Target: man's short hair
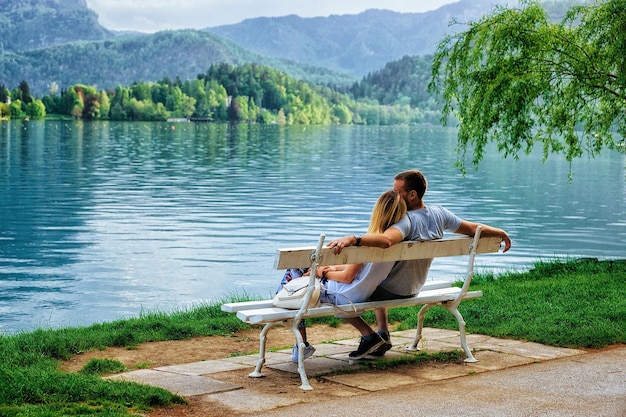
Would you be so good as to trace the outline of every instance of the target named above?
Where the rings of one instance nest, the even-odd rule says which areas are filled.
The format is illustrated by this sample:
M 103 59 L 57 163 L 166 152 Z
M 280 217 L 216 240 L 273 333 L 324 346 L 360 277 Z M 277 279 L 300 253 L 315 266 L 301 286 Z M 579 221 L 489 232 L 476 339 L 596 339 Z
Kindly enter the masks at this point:
M 419 198 L 422 200 L 427 189 L 428 184 L 426 179 L 422 172 L 416 169 L 410 170 L 399 173 L 394 177 L 394 180 L 400 180 L 404 181 L 404 185 L 405 191 L 415 190 Z

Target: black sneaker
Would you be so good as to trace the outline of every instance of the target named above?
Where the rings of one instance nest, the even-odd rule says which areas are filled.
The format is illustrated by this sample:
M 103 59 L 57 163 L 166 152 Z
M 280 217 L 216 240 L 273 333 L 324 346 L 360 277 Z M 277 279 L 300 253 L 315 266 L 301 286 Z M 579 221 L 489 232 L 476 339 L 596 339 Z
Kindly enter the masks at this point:
M 378 333 L 373 333 L 372 335 L 366 336 L 361 337 L 358 349 L 356 351 L 350 352 L 349 357 L 351 359 L 360 359 L 366 356 L 372 352 L 376 350 L 385 343 Z
M 371 356 L 382 357 L 387 351 L 391 349 L 392 345 L 390 341 L 390 335 L 388 332 L 384 331 L 377 331 L 378 335 L 383 339 L 384 343 L 380 346 L 374 351 L 370 353 Z

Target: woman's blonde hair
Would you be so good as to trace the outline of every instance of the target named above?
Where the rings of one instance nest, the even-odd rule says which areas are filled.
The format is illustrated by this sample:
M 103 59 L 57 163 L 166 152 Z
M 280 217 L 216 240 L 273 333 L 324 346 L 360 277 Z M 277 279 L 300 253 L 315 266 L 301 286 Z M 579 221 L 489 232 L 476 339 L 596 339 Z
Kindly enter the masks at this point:
M 407 211 L 407 206 L 405 201 L 398 193 L 393 190 L 387 190 L 378 199 L 372 211 L 368 233 L 382 233 L 390 226 L 396 223 L 404 216 Z

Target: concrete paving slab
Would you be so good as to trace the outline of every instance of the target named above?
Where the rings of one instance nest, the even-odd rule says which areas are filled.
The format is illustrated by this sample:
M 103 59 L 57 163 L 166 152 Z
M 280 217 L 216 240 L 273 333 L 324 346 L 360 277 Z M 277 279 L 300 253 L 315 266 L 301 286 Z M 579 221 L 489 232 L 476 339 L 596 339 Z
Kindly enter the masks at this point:
M 456 344 L 449 343 L 438 339 L 425 339 L 421 340 L 417 347 L 420 351 L 433 352 L 447 352 L 455 350 L 463 350 L 458 339 Z M 474 347 L 470 343 L 470 349 Z
M 504 347 L 511 346 L 519 345 L 525 342 L 523 341 L 507 339 L 499 339 L 492 337 L 488 336 L 480 337 L 473 337 L 476 336 L 483 336 L 481 335 L 468 335 L 467 337 L 468 343 L 471 349 L 481 349 L 492 350 L 497 351 Z
M 484 351 L 473 352 L 475 357 L 480 362 L 470 363 L 466 363 L 467 367 L 483 370 L 493 371 L 506 368 L 529 364 L 536 362 L 536 359 L 499 352 L 486 350 Z
M 331 357 L 312 357 L 307 359 L 304 364 L 306 372 L 309 377 L 318 375 L 336 370 L 343 369 L 352 366 L 348 361 Z M 268 366 L 270 368 L 292 373 L 298 373 L 297 363 L 289 362 L 287 363 L 281 363 Z
M 257 365 L 258 359 L 258 353 L 253 355 L 239 356 L 220 359 L 229 362 L 245 365 L 249 365 L 253 367 Z M 288 356 L 284 353 L 271 352 L 267 352 L 265 356 L 265 365 L 280 363 L 290 361 L 290 353 Z
M 208 361 L 203 361 L 185 364 L 160 367 L 153 369 L 159 371 L 189 375 L 206 375 L 214 373 L 237 370 L 247 368 L 252 368 L 252 366 L 221 360 L 206 360 Z
M 505 339 L 499 339 L 492 337 L 483 335 L 469 334 L 466 337 L 468 344 L 471 349 L 480 349 L 501 350 L 506 347 L 511 352 L 515 349 L 524 349 L 527 351 L 537 346 L 542 346 L 557 349 L 561 348 L 552 347 L 536 344 L 536 343 L 532 346 L 525 347 L 524 345 L 533 342 L 526 342 L 521 340 Z M 449 344 L 460 347 L 460 337 L 458 336 L 442 337 L 434 339 L 436 342 Z M 428 340 L 422 340 L 421 344 L 430 341 Z M 523 351 L 522 354 L 526 354 Z
M 323 379 L 368 391 L 379 391 L 395 387 L 420 383 L 422 380 L 414 377 L 389 371 L 388 372 L 365 373 L 336 375 L 325 377 Z
M 575 349 L 561 348 L 543 345 L 531 342 L 524 342 L 520 344 L 502 347 L 500 351 L 507 353 L 515 354 L 539 360 L 547 360 L 577 355 L 585 353 L 585 351 Z
M 125 380 L 163 388 L 171 392 L 184 396 L 190 396 L 236 390 L 240 389 L 243 387 L 206 377 L 191 375 L 184 375 L 153 370 L 138 370 L 116 375 L 110 378 Z
M 496 339 L 490 336 L 477 334 L 466 334 L 466 340 L 471 347 L 481 346 L 480 345 L 492 343 Z M 458 337 L 453 339 L 456 340 L 456 343 L 460 343 L 460 337 Z M 448 340 L 453 341 L 446 337 L 446 341 Z
M 346 339 L 340 340 L 333 342 L 334 344 L 346 346 L 358 347 L 360 340 L 360 338 L 354 338 L 352 339 Z
M 339 355 L 343 354 L 347 357 L 348 353 L 355 349 L 353 347 L 348 345 L 338 344 L 322 344 L 320 345 L 316 345 L 316 350 L 313 356 L 316 357 L 322 357 L 334 355 Z

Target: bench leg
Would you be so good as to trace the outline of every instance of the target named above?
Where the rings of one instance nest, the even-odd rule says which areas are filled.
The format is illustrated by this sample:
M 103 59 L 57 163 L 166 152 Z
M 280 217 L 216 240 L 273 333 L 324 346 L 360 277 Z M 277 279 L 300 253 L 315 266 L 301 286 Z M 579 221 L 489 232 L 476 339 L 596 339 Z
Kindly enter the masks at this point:
M 416 347 L 422 338 L 422 334 L 424 318 L 425 313 L 434 305 L 427 304 L 422 307 L 418 313 L 418 321 L 417 325 L 416 334 L 414 341 L 406 347 L 406 350 L 415 351 L 420 350 Z
M 466 359 L 464 361 L 468 363 L 474 363 L 478 361 L 473 355 L 468 345 L 466 340 L 465 321 L 460 313 L 457 308 L 458 306 L 456 303 L 451 305 L 444 304 L 444 307 L 454 315 L 459 325 L 460 337 L 461 345 L 466 355 Z
M 313 390 L 313 389 L 308 380 L 304 366 L 304 354 L 305 344 L 302 336 L 298 327 L 300 320 L 293 320 L 292 324 L 291 329 L 295 336 L 297 341 L 298 351 L 298 371 L 300 375 L 301 379 L 301 385 L 299 388 L 303 390 Z
M 264 376 L 261 370 L 265 362 L 266 341 L 267 337 L 266 336 L 271 327 L 276 323 L 267 323 L 262 330 L 260 334 L 260 341 L 259 356 L 257 364 L 254 371 L 248 375 L 250 377 L 259 378 Z

